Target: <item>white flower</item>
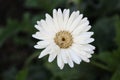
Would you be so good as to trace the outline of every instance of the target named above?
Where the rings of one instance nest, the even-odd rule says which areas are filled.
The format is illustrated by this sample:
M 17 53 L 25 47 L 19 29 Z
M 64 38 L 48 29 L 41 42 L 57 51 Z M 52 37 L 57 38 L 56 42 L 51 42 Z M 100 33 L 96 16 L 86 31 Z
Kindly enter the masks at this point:
M 90 37 L 93 35 L 93 32 L 88 32 L 88 31 L 91 27 L 87 18 L 83 18 L 83 14 L 80 14 L 79 11 L 74 11 L 70 16 L 70 10 L 68 9 L 64 9 L 63 12 L 59 8 L 58 10 L 54 9 L 53 12 L 53 17 L 52 17 L 48 14 L 46 14 L 46 19 L 44 20 L 37 21 L 37 25 L 35 25 L 35 28 L 38 29 L 38 33 L 37 31 L 35 35 L 34 33 L 32 36 L 40 41 L 37 42 L 37 45 L 33 46 L 37 49 L 45 49 L 40 53 L 39 58 L 41 58 L 46 55 L 49 54 L 49 56 L 48 61 L 51 62 L 57 57 L 57 63 L 60 69 L 63 69 L 64 65 L 64 64 L 68 64 L 71 68 L 74 67 L 74 63 L 73 62 L 77 63 L 75 64 L 80 64 L 82 60 L 86 62 L 87 62 L 91 61 L 88 59 L 93 55 L 90 55 L 94 53 L 94 51 L 92 51 L 96 48 L 88 43 L 90 43 L 94 41 L 94 39 Z

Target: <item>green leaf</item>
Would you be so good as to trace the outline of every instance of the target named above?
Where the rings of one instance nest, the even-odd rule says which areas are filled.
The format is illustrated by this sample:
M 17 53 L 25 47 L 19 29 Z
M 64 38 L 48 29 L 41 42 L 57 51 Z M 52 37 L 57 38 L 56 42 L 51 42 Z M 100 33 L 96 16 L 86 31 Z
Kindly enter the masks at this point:
M 0 28 L 0 35 L 4 30 L 4 28 Z
M 26 4 L 25 5 L 29 7 L 38 7 L 38 0 L 26 0 Z
M 30 14 L 29 13 L 25 13 L 23 16 L 23 19 L 21 23 L 19 23 L 22 28 L 22 32 L 23 31 L 27 33 L 31 35 L 29 36 L 31 36 L 35 29 L 34 28 L 34 24 L 33 26 L 32 22 L 30 18 Z
M 25 63 L 25 66 L 29 66 L 29 65 L 33 59 L 39 56 L 40 52 L 36 52 L 34 53 L 29 57 L 27 59 Z
M 51 5 L 51 1 L 49 0 L 43 1 L 45 0 L 26 0 L 26 4 L 24 4 L 28 7 L 38 8 L 49 11 L 49 9 L 50 11 L 52 6 Z M 42 4 L 41 5 L 41 3 L 42 3 Z
M 95 66 L 104 70 L 111 72 L 111 69 L 107 66 L 103 64 L 96 61 L 91 61 L 90 63 Z
M 74 68 L 71 68 L 67 65 L 69 64 L 65 64 L 64 68 L 62 70 L 60 69 L 59 68 L 56 63 L 56 61 L 51 62 L 53 63 L 49 63 L 47 62 L 44 64 L 47 69 L 51 71 L 53 75 L 52 80 L 58 80 L 55 78 L 60 78 L 60 80 L 95 80 L 95 76 L 93 75 L 97 74 L 94 72 L 96 71 L 95 66 L 93 66 L 90 64 L 85 63 L 83 62 L 79 65 L 74 64 Z M 97 78 L 97 75 L 96 76 Z
M 111 71 L 115 71 L 119 64 L 120 58 L 119 59 L 120 55 L 120 51 L 118 50 L 116 50 L 112 52 L 103 52 L 98 55 L 97 58 L 103 62 L 105 66 L 109 66 L 108 67 Z
M 9 69 L 4 70 L 4 71 L 1 75 L 3 79 L 1 80 L 15 80 L 15 77 L 17 72 L 17 68 L 14 66 L 10 67 L 9 68 Z
M 111 79 L 112 80 L 120 80 L 120 66 L 119 66 L 113 75 Z
M 45 11 L 51 12 L 51 10 L 57 7 L 61 4 L 65 3 L 67 1 L 61 0 L 26 0 L 25 5 L 26 6 L 32 8 L 30 7 L 35 8 L 37 8 L 43 10 L 47 10 Z
M 9 19 L 6 27 L 0 34 L 0 46 L 2 46 L 2 45 L 6 39 L 15 34 L 21 30 L 21 27 L 20 27 L 18 22 L 15 20 L 13 20 Z
M 101 52 L 109 50 L 113 50 L 115 47 L 116 46 L 114 41 L 115 33 L 115 27 L 116 25 L 115 24 L 117 20 L 116 16 L 109 18 L 105 17 L 107 18 L 102 18 L 98 20 L 95 24 L 93 28 L 94 31 L 95 43 L 99 50 Z
M 60 70 L 56 63 L 56 61 L 54 61 L 51 63 L 46 62 L 45 64 L 46 68 L 50 70 L 53 74 L 54 75 L 53 78 L 58 77 L 59 77 L 63 80 L 71 80 L 76 78 L 79 73 L 79 71 L 78 66 L 74 68 L 71 68 L 67 66 L 65 66 L 63 70 Z
M 5 40 L 6 40 L 10 37 L 16 35 L 18 32 L 23 31 L 28 32 L 30 35 L 31 36 L 34 31 L 34 27 L 33 27 L 29 18 L 31 18 L 28 16 L 31 16 L 27 13 L 25 13 L 23 17 L 23 18 L 22 22 L 16 20 L 8 19 L 8 21 L 5 29 L 2 30 L 1 28 L 2 31 L 0 33 L 0 45 L 1 47 Z
M 16 80 L 27 80 L 28 69 L 27 68 L 23 68 L 25 69 L 20 70 L 16 76 Z
M 100 0 L 100 1 L 102 5 L 102 9 L 103 13 L 109 13 L 116 10 L 118 8 L 119 0 L 113 0 L 115 1 L 111 0 Z M 109 1 L 109 2 L 108 3 L 108 1 Z M 113 8 L 113 6 L 114 6 L 114 7 Z
M 116 30 L 116 35 L 115 40 L 119 48 L 120 48 L 120 17 L 116 22 L 116 28 L 115 26 Z

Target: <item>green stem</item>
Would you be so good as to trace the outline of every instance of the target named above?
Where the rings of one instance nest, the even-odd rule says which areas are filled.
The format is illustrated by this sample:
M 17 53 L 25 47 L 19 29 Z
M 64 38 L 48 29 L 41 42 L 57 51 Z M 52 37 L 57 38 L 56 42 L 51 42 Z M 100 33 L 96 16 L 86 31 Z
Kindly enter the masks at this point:
M 110 72 L 114 72 L 106 66 L 94 61 L 91 61 L 91 64 L 100 68 Z

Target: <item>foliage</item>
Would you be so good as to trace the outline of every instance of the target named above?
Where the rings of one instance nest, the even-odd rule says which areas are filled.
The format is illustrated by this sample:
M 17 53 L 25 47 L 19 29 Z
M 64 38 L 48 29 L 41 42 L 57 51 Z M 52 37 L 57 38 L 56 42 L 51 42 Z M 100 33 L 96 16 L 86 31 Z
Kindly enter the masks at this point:
M 0 20 L 0 32 L 0 68 L 1 66 L 0 73 L 0 80 L 120 80 L 120 62 L 119 64 L 120 58 L 120 0 L 67 0 L 29 0 L 19 1 L 21 0 L 11 1 L 8 6 L 8 4 L 3 0 L 1 0 L 0 5 L 1 3 L 0 13 L 1 11 Z M 90 21 L 91 25 L 93 26 L 91 30 L 95 33 L 94 34 L 95 42 L 92 44 L 96 46 L 96 48 L 95 53 L 91 59 L 90 63 L 81 62 L 80 66 L 75 64 L 75 68 L 70 68 L 67 64 L 63 70 L 59 69 L 56 63 L 56 60 L 51 63 L 50 64 L 47 60 L 48 56 L 44 57 L 45 58 L 39 59 L 37 58 L 40 53 L 43 50 L 35 50 L 33 47 L 34 43 L 35 45 L 36 40 L 32 38 L 32 34 L 35 33 L 36 29 L 34 28 L 34 24 L 35 26 L 37 20 L 44 19 L 44 14 L 47 13 L 52 14 L 52 9 L 56 8 L 69 8 L 73 11 L 74 10 L 79 10 L 86 16 L 87 16 Z M 22 13 L 18 13 L 20 8 L 21 12 Z M 5 7 L 8 7 L 9 5 L 9 10 Z M 16 7 L 13 6 L 14 3 Z M 12 14 L 10 13 L 14 13 L 14 15 Z M 5 17 L 2 16 L 4 15 Z

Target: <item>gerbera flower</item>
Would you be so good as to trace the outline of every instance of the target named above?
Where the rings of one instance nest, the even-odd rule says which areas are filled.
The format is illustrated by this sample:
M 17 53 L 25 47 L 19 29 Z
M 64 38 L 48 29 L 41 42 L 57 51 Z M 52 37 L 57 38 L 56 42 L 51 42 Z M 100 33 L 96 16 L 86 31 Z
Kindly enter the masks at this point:
M 91 27 L 87 18 L 83 18 L 83 14 L 79 14 L 81 13 L 79 11 L 75 11 L 70 14 L 70 10 L 68 9 L 64 9 L 63 12 L 59 8 L 58 10 L 54 9 L 53 12 L 53 17 L 52 17 L 48 14 L 46 14 L 46 19 L 44 20 L 37 21 L 37 25 L 35 25 L 35 28 L 39 31 L 32 35 L 33 37 L 39 40 L 37 43 L 37 45 L 33 46 L 37 49 L 45 49 L 40 53 L 39 58 L 41 58 L 46 55 L 49 54 L 49 56 L 48 61 L 51 62 L 57 57 L 57 63 L 60 69 L 63 69 L 64 65 L 64 64 L 68 64 L 71 68 L 74 67 L 74 63 L 79 64 L 81 63 L 81 61 L 89 62 L 90 61 L 89 58 L 93 55 L 90 55 L 94 53 L 94 51 L 92 51 L 96 48 L 88 43 L 90 43 L 94 41 L 94 39 L 90 37 L 93 35 L 93 32 L 88 32 L 88 31 Z

